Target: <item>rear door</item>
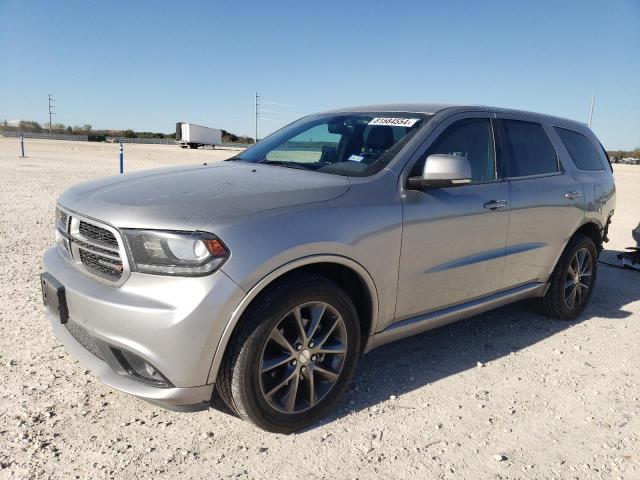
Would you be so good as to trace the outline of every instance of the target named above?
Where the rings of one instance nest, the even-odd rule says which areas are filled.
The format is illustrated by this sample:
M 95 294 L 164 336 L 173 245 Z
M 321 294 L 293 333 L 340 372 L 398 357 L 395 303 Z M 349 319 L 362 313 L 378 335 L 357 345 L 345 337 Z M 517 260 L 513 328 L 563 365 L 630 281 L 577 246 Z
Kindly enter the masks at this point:
M 584 193 L 582 186 L 574 179 L 571 168 L 564 167 L 551 138 L 550 127 L 523 115 L 497 113 L 498 127 L 501 148 L 500 163 L 508 185 L 511 204 L 511 213 L 506 245 L 506 258 L 502 287 L 506 288 L 529 283 L 546 281 L 566 243 L 581 223 L 583 216 Z
M 472 170 L 472 183 L 453 187 L 418 190 L 404 190 L 402 195 L 403 209 L 403 229 L 396 313 L 397 321 L 462 303 L 491 293 L 498 289 L 504 265 L 504 254 L 509 214 L 509 203 L 507 186 L 496 173 L 495 145 L 490 112 L 479 112 L 457 115 L 445 121 L 416 153 L 416 159 L 408 166 L 411 170 L 410 176 L 420 175 L 427 155 L 439 153 L 464 156 L 469 160 Z

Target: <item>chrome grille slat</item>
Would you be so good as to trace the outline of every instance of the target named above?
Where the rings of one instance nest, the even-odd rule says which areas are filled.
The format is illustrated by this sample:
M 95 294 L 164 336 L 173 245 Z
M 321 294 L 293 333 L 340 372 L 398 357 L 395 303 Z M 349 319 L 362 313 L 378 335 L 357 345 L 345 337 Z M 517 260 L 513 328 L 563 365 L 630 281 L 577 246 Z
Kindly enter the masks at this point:
M 77 244 L 80 250 L 90 252 L 88 253 L 96 254 L 107 259 L 112 260 L 119 262 L 121 259 L 118 253 L 114 254 L 111 252 L 105 252 L 87 245 L 80 241 L 72 240 L 75 244 Z
M 122 274 L 122 264 L 117 260 L 108 259 L 102 255 L 98 255 L 87 249 L 82 248 L 79 253 L 81 262 L 88 267 L 108 277 L 112 277 L 118 279 Z
M 105 282 L 116 285 L 122 284 L 129 274 L 128 263 L 123 250 L 119 232 L 114 228 L 70 211 L 63 210 L 59 206 L 56 210 L 56 226 L 61 239 L 58 244 L 65 258 L 71 262 L 80 270 Z
M 89 246 L 87 247 L 99 251 L 104 251 L 105 254 L 114 254 L 119 255 L 119 248 L 114 248 L 109 245 L 102 242 L 91 239 L 77 233 L 74 237 L 71 237 L 72 241 L 73 241 L 81 245 Z
M 115 259 L 120 259 L 120 254 L 118 249 L 109 248 L 99 245 L 94 242 L 87 242 L 84 237 L 78 238 L 78 236 L 72 236 L 68 233 L 64 232 L 59 229 L 60 234 L 69 242 L 72 243 L 82 249 L 101 254 L 108 258 Z
M 107 230 L 103 228 L 90 224 L 84 221 L 80 221 L 79 226 L 79 233 L 85 238 L 89 238 L 94 239 L 98 241 L 102 244 L 110 245 L 117 248 L 118 244 L 117 240 L 113 234 Z

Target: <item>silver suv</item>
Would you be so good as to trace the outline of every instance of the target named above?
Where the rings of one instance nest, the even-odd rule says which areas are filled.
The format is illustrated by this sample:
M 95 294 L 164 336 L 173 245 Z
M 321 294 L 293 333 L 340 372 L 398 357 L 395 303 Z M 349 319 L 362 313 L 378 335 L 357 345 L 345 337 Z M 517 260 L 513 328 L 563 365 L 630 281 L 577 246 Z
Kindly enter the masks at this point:
M 200 409 L 221 398 L 236 415 L 270 431 L 289 432 L 311 424 L 335 406 L 346 388 L 360 355 L 386 343 L 526 298 L 538 297 L 545 315 L 571 321 L 585 309 L 595 284 L 598 258 L 615 205 L 615 185 L 606 153 L 593 133 L 584 124 L 545 115 L 487 107 L 416 104 L 351 108 L 308 116 L 289 125 L 227 161 L 187 167 L 166 168 L 88 182 L 69 189 L 60 197 L 55 219 L 57 245 L 44 253 L 43 295 L 54 330 L 66 347 L 109 386 L 171 409 Z

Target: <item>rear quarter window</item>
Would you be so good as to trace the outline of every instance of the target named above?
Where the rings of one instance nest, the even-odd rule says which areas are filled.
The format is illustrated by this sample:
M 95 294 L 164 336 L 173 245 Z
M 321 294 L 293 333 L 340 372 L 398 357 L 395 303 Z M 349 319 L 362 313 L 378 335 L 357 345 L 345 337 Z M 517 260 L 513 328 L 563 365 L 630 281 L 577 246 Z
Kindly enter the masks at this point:
M 594 144 L 585 136 L 579 133 L 566 129 L 558 127 L 553 128 L 558 134 L 577 168 L 581 170 L 603 170 L 603 165 L 599 154 Z

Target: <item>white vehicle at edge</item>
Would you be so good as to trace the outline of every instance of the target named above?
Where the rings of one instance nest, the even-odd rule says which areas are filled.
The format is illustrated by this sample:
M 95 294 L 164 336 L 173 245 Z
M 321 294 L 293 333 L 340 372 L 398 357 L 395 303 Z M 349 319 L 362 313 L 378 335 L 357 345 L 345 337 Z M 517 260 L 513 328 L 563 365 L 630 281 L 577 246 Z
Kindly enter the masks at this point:
M 176 142 L 183 148 L 197 148 L 201 146 L 213 146 L 220 145 L 222 141 L 222 132 L 220 129 L 216 129 L 185 122 L 178 122 L 176 125 Z

